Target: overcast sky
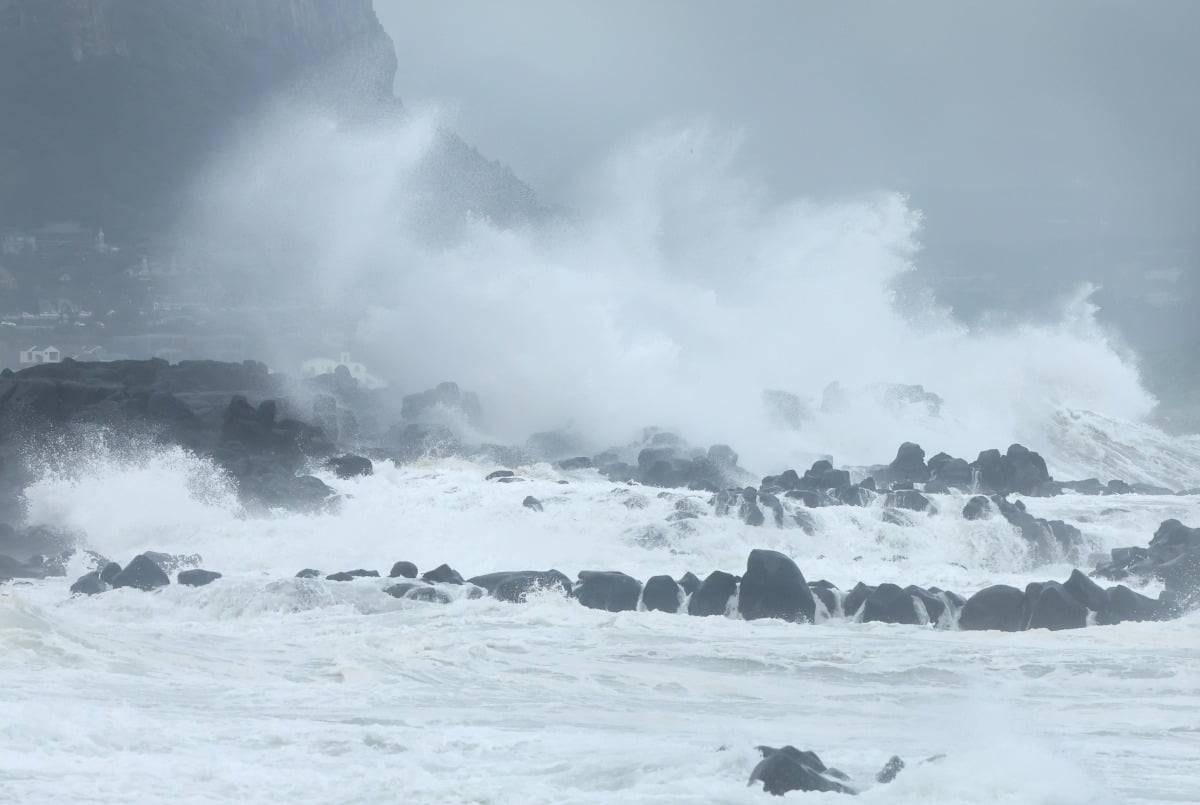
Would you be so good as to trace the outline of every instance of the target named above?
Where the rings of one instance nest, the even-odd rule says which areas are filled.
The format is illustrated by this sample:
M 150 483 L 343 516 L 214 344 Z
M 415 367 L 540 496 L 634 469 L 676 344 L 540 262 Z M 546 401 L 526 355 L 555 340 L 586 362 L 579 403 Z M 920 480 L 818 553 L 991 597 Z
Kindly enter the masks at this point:
M 561 201 L 579 172 L 640 130 L 662 121 L 707 121 L 719 129 L 744 131 L 746 166 L 781 194 L 840 195 L 878 188 L 905 191 L 927 213 L 925 268 L 945 279 L 946 294 L 966 310 L 973 303 L 952 282 L 1006 276 L 1026 277 L 1020 289 L 992 288 L 1013 305 L 1042 294 L 1043 286 L 1086 277 L 1119 286 L 1131 276 L 1182 276 L 1175 286 L 1195 289 L 1200 209 L 1200 3 L 1195 0 L 929 0 L 903 3 L 880 0 L 717 2 L 710 0 L 516 0 L 512 2 L 375 0 L 379 16 L 397 45 L 397 95 L 410 106 L 431 102 L 449 107 L 457 131 L 488 156 L 507 163 L 548 201 Z

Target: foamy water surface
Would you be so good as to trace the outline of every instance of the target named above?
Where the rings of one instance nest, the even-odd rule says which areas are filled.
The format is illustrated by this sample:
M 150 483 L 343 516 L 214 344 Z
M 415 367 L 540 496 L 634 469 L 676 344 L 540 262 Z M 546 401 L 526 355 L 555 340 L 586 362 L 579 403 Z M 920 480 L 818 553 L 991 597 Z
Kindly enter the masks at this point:
M 679 530 L 664 521 L 684 493 L 620 486 L 587 472 L 563 475 L 544 465 L 521 468 L 526 483 L 483 482 L 489 467 L 454 460 L 399 468 L 380 463 L 373 478 L 329 480 L 345 497 L 340 514 L 244 519 L 203 462 L 169 451 L 73 479 L 51 476 L 29 491 L 31 518 L 73 527 L 87 546 L 122 562 L 144 549 L 202 554 L 204 566 L 227 574 L 211 586 L 71 598 L 66 587 L 85 567 L 81 557 L 69 578 L 7 586 L 0 595 L 0 796 L 13 801 L 157 801 L 672 802 L 762 802 L 767 795 L 745 785 L 759 743 L 809 747 L 865 785 L 893 752 L 911 764 L 892 785 L 866 790 L 866 801 L 992 803 L 1189 802 L 1200 774 L 1200 619 L 1091 628 L 1073 632 L 971 633 L 833 620 L 813 626 L 640 612 L 602 614 L 549 594 L 524 606 L 463 598 L 445 606 L 395 600 L 381 592 L 385 579 L 340 583 L 292 578 L 299 568 L 386 570 L 400 558 L 426 569 L 445 561 L 467 575 L 506 569 L 620 569 L 637 576 L 740 569 L 754 546 L 792 554 L 810 579 L 936 584 L 966 593 L 991 583 L 1066 577 L 1067 565 L 1032 568 L 1019 537 L 1002 521 L 963 521 L 960 497 L 938 496 L 939 513 L 908 529 L 883 522 L 880 508 L 815 510 L 819 532 L 749 526 L 707 513 Z M 1068 497 L 1026 500 L 1033 514 L 1074 522 L 1096 550 L 1145 542 L 1164 517 L 1200 523 L 1200 497 Z M 834 802 L 839 795 L 792 793 L 791 799 Z M 543 500 L 544 513 L 521 508 L 527 493 Z M 140 497 L 122 496 L 136 477 Z

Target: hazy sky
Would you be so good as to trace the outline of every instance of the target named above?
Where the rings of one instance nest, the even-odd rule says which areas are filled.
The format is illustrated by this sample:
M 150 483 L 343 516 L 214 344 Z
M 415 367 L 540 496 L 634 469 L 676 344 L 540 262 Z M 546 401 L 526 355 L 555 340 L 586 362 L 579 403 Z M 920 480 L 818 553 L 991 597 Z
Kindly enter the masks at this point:
M 376 0 L 376 8 L 398 51 L 397 94 L 408 104 L 434 102 L 450 108 L 455 128 L 486 155 L 507 163 L 549 201 L 569 201 L 567 188 L 580 171 L 641 129 L 662 121 L 707 121 L 719 130 L 744 131 L 746 166 L 782 195 L 841 195 L 880 187 L 908 192 L 927 215 L 925 269 L 943 278 L 947 296 L 965 309 L 986 304 L 957 287 L 984 278 L 996 303 L 1017 305 L 1069 280 L 1095 278 L 1121 290 L 1133 276 L 1178 277 L 1172 285 L 1195 291 L 1200 211 L 1200 3 L 1193 0 L 929 0 L 925 1 L 715 2 L 711 0 L 520 0 L 516 2 Z M 1004 284 L 996 279 L 1016 276 L 1028 281 Z

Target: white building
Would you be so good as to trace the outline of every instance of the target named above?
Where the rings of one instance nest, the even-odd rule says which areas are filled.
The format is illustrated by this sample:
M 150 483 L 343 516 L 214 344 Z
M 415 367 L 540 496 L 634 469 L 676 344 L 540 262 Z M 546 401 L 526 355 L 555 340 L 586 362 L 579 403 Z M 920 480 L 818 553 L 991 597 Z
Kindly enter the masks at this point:
M 47 363 L 59 363 L 62 359 L 62 355 L 60 350 L 53 346 L 42 347 L 34 346 L 26 350 L 21 351 L 19 357 L 19 363 L 23 365 L 33 365 Z

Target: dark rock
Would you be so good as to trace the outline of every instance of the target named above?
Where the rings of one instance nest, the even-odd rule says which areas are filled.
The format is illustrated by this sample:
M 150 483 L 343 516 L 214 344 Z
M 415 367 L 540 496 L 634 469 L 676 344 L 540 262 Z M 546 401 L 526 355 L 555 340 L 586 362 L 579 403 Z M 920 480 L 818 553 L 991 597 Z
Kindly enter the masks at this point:
M 815 535 L 818 530 L 816 519 L 810 512 L 802 510 L 792 513 L 792 519 L 796 526 L 800 528 L 804 533 L 810 536 Z
M 865 622 L 877 622 L 914 625 L 921 623 L 911 595 L 897 585 L 889 583 L 879 584 L 866 598 L 863 604 L 860 621 Z
M 690 598 L 688 604 L 688 614 L 696 616 L 708 616 L 725 615 L 728 609 L 729 601 L 737 593 L 737 579 L 733 575 L 720 571 L 713 571 L 709 576 L 705 578 L 700 587 Z
M 163 569 L 145 554 L 138 555 L 123 569 L 115 577 L 112 582 L 113 588 L 132 587 L 147 591 L 170 585 L 169 578 Z
M 1109 481 L 1104 490 L 1104 494 L 1111 495 L 1132 494 L 1134 491 L 1131 485 L 1123 481 L 1115 479 Z
M 1108 592 L 1087 576 L 1077 569 L 1071 573 L 1069 579 L 1062 585 L 1067 593 L 1077 601 L 1081 602 L 1090 610 L 1097 612 L 1105 611 L 1111 604 Z
M 432 583 L 436 582 L 449 584 L 460 585 L 464 583 L 463 577 L 455 570 L 450 567 L 446 564 L 442 564 L 432 570 L 428 571 L 421 576 L 422 580 L 428 582 Z
M 1170 519 L 1161 523 L 1149 543 L 1149 557 L 1152 561 L 1160 563 L 1169 561 L 1188 551 L 1200 549 L 1200 528 L 1189 528 L 1176 519 Z
M 991 503 L 987 497 L 980 495 L 976 495 L 969 499 L 962 510 L 963 518 L 969 521 L 974 521 L 988 518 L 992 510 Z
M 1063 483 L 1063 488 L 1084 495 L 1097 496 L 1103 494 L 1104 488 L 1099 480 L 1095 478 L 1091 478 L 1080 481 L 1068 482 Z
M 425 586 L 414 582 L 402 582 L 390 586 L 384 589 L 385 593 L 395 598 L 404 598 L 410 591 L 423 586 Z
M 1088 610 L 1086 606 L 1072 597 L 1062 584 L 1055 582 L 1035 583 L 1028 584 L 1025 591 L 1023 617 L 1026 629 L 1044 629 L 1055 630 L 1083 628 L 1086 624 Z
M 78 579 L 70 586 L 70 594 L 81 594 L 90 596 L 104 592 L 110 589 L 109 584 L 101 580 L 100 575 L 100 571 L 91 571 Z
M 567 471 L 572 471 L 585 469 L 589 469 L 593 467 L 593 461 L 590 457 L 581 456 L 562 460 L 557 462 L 560 469 Z
M 642 602 L 647 610 L 674 613 L 679 612 L 681 597 L 681 590 L 676 581 L 667 575 L 659 575 L 650 578 L 646 583 L 642 592 Z
M 1019 444 L 1014 444 L 1009 447 L 1005 457 L 1010 467 L 1009 474 L 1011 491 L 1025 495 L 1047 495 L 1047 486 L 1052 480 L 1044 460 L 1038 453 L 1031 451 Z
M 321 571 L 310 568 L 305 568 L 298 572 L 295 577 L 298 578 L 317 578 L 321 576 Z
M 1008 585 L 993 585 L 974 594 L 965 603 L 960 614 L 959 621 L 960 628 L 966 630 L 984 630 L 1019 631 L 1022 627 L 1022 612 L 1025 596 L 1021 590 Z
M 451 597 L 448 593 L 435 587 L 429 586 L 415 586 L 403 596 L 406 600 L 410 600 L 431 603 L 450 603 Z
M 417 566 L 411 562 L 402 560 L 396 562 L 392 567 L 389 573 L 389 578 L 416 578 L 418 571 Z
M 876 496 L 874 492 L 861 485 L 851 485 L 833 490 L 832 497 L 844 505 L 858 506 L 859 507 L 867 506 Z
M 875 591 L 875 587 L 859 582 L 851 590 L 846 596 L 842 603 L 845 616 L 850 618 L 854 618 L 869 596 Z
M 180 585 L 197 587 L 205 586 L 222 577 L 222 573 L 200 569 L 192 569 L 190 570 L 180 571 L 177 575 L 177 581 Z
M 823 604 L 825 609 L 829 616 L 835 616 L 838 612 L 839 590 L 832 583 L 825 580 L 819 580 L 808 584 L 813 597 Z
M 121 566 L 115 562 L 107 562 L 99 572 L 99 579 L 105 583 L 111 585 L 113 581 L 121 571 Z
M 800 478 L 795 470 L 790 469 L 777 476 L 768 476 L 763 478 L 760 487 L 765 491 L 775 493 L 780 492 L 795 491 L 801 488 Z
M 522 502 L 523 507 L 538 512 L 544 511 L 542 502 L 533 496 L 526 496 Z
M 369 476 L 373 474 L 373 464 L 370 459 L 362 456 L 348 454 L 330 460 L 330 464 L 338 478 L 345 479 L 362 476 Z
M 834 499 L 822 491 L 813 489 L 787 490 L 785 497 L 796 500 L 808 508 L 816 508 L 828 505 L 833 505 Z
M 1097 622 L 1105 626 L 1130 621 L 1150 621 L 1161 620 L 1164 613 L 1159 601 L 1138 593 L 1123 585 L 1118 585 L 1107 590 L 1107 607 L 1097 615 Z
M 919 492 L 912 490 L 902 490 L 887 493 L 886 506 L 919 512 L 933 511 L 935 510 L 931 501 Z
M 946 601 L 930 590 L 926 590 L 916 585 L 910 585 L 904 588 L 904 592 L 911 596 L 924 607 L 930 623 L 936 624 L 941 619 L 947 608 Z
M 330 581 L 341 582 L 350 581 L 356 578 L 370 577 L 371 578 L 378 578 L 380 575 L 378 571 L 374 570 L 357 569 L 355 570 L 339 572 L 326 576 L 326 580 Z
M 914 521 L 911 515 L 907 514 L 899 509 L 889 507 L 885 507 L 881 512 L 881 517 L 883 522 L 902 527 L 910 527 L 914 525 Z
M 702 581 L 694 574 L 688 570 L 677 582 L 680 588 L 688 595 L 694 594 L 702 585 Z
M 488 591 L 490 595 L 500 600 L 512 603 L 525 603 L 530 594 L 546 590 L 559 589 L 565 594 L 570 595 L 574 586 L 566 575 L 556 570 L 547 571 L 511 571 L 488 574 L 471 578 L 469 582 Z
M 929 483 L 938 483 L 950 488 L 966 491 L 974 488 L 974 471 L 969 463 L 963 459 L 950 456 L 945 453 L 939 453 L 927 461 L 930 475 Z
M 485 480 L 490 481 L 499 479 L 515 477 L 515 473 L 510 470 L 497 470 L 490 473 L 486 476 Z
M 896 458 L 890 463 L 888 468 L 892 479 L 913 482 L 919 482 L 924 483 L 930 479 L 930 472 L 925 461 L 925 452 L 918 444 L 906 442 L 899 447 Z
M 812 791 L 850 794 L 857 793 L 828 774 L 828 769 L 814 752 L 798 750 L 790 745 L 777 749 L 760 745 L 759 750 L 764 757 L 754 768 L 749 779 L 749 785 L 761 780 L 765 792 L 777 796 L 793 791 Z
M 580 571 L 578 583 L 574 587 L 572 594 L 583 605 L 590 608 L 616 612 L 636 610 L 641 592 L 641 582 L 623 573 L 612 571 Z
M 772 513 L 772 519 L 777 527 L 783 527 L 785 514 L 782 504 L 778 498 L 773 494 L 760 492 L 757 497 L 760 504 Z
M 402 400 L 401 417 L 408 422 L 422 422 L 429 421 L 440 422 L 448 417 L 454 420 L 462 418 L 472 425 L 478 425 L 482 417 L 482 410 L 478 397 L 475 393 L 461 390 L 457 384 L 452 382 L 443 382 L 434 388 L 419 393 L 407 395 Z
M 892 756 L 881 770 L 876 775 L 876 782 L 880 784 L 884 784 L 892 782 L 896 777 L 905 767 L 904 761 L 899 756 Z
M 773 550 L 753 549 L 748 558 L 746 571 L 741 580 L 738 608 L 744 619 L 777 618 L 789 621 L 805 620 L 811 623 L 815 618 L 815 604 L 813 595 L 801 571 L 792 559 L 781 553 Z

